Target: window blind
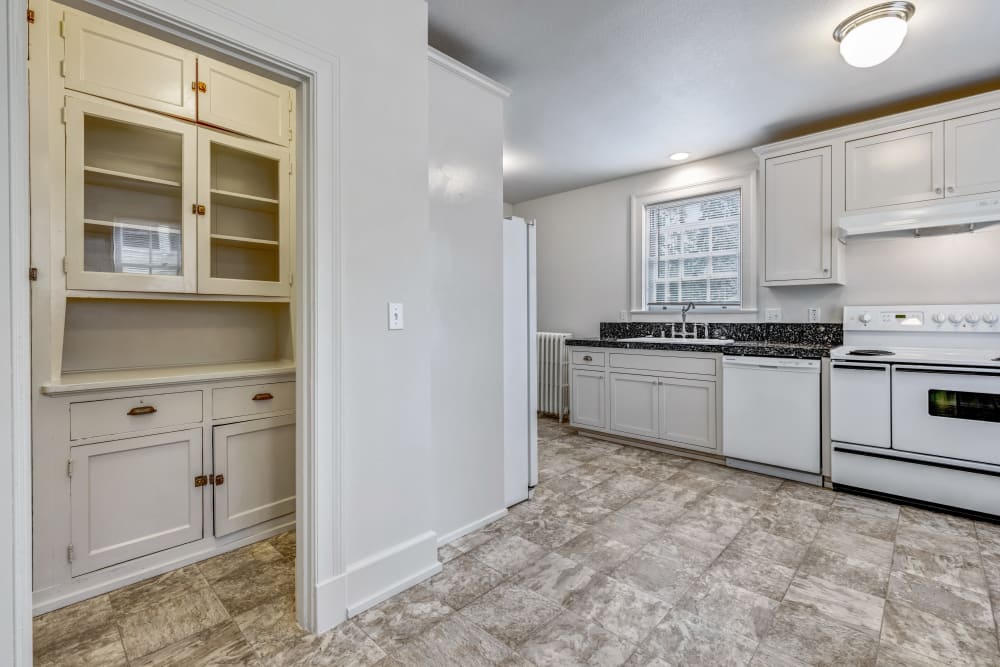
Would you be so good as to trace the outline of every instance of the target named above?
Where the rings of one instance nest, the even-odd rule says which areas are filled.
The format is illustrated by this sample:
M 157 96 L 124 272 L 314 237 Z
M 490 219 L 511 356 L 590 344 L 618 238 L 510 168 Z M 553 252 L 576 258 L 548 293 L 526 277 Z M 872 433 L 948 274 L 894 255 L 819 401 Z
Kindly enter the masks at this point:
M 651 204 L 645 206 L 645 224 L 647 233 L 645 286 L 647 306 L 679 305 L 693 302 L 698 305 L 721 306 L 739 306 L 741 302 L 741 263 L 740 259 L 741 191 L 736 189 L 706 195 Z

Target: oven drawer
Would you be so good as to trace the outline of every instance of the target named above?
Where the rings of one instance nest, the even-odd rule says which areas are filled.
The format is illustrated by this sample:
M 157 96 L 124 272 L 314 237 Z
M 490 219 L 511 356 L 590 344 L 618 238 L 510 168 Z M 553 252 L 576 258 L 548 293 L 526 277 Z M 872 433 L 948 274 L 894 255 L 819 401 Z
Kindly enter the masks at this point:
M 887 448 L 891 446 L 891 379 L 888 364 L 872 363 L 842 362 L 834 361 L 831 368 L 831 439 L 835 441 Z
M 953 367 L 894 366 L 892 379 L 893 429 L 892 441 L 894 449 L 1000 465 L 1000 373 L 984 369 Z

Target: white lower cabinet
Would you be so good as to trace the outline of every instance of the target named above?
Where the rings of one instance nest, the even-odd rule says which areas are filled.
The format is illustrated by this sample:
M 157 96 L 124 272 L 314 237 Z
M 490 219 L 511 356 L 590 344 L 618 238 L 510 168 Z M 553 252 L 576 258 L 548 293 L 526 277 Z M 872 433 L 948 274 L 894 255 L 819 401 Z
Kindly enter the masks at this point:
M 202 428 L 72 447 L 70 461 L 72 506 L 70 559 L 72 576 L 78 575 L 201 539 L 203 535 L 203 499 L 205 487 L 202 477 Z
M 611 396 L 611 430 L 644 437 L 658 438 L 660 429 L 659 424 L 659 400 L 658 396 L 659 382 L 658 378 L 648 376 L 613 373 L 610 376 Z
M 215 523 L 215 535 L 219 537 L 295 511 L 295 417 L 290 415 L 255 420 L 214 427 L 213 432 Z
M 708 449 L 717 449 L 716 424 L 716 382 L 710 381 L 675 378 L 659 378 L 659 438 Z
M 606 390 L 607 374 L 604 370 L 573 369 L 571 385 L 571 421 L 573 425 L 599 429 L 607 429 L 607 395 Z

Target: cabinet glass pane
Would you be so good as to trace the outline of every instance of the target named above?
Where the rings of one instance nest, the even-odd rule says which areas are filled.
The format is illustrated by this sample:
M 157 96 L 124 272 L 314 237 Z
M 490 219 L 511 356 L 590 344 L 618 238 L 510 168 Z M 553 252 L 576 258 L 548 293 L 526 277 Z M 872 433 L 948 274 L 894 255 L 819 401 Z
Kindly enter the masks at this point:
M 278 282 L 279 276 L 279 161 L 214 143 L 211 149 L 211 275 L 218 278 Z
M 84 119 L 84 271 L 91 272 L 182 276 L 182 197 L 181 178 L 183 151 L 183 135 L 88 115 Z

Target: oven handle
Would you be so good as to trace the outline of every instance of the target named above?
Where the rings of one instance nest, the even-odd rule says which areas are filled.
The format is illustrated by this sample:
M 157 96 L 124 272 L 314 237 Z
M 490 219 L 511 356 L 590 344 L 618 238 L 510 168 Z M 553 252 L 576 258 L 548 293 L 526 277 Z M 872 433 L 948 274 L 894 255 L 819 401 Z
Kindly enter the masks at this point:
M 862 366 L 852 365 L 834 364 L 833 367 L 835 369 L 846 369 L 851 370 L 872 371 L 876 371 L 883 372 L 887 370 L 888 366 Z
M 1000 373 L 995 372 L 981 371 L 948 370 L 940 369 L 911 368 L 898 366 L 894 368 L 896 372 L 915 373 L 941 375 L 985 376 L 990 377 L 999 377 Z

